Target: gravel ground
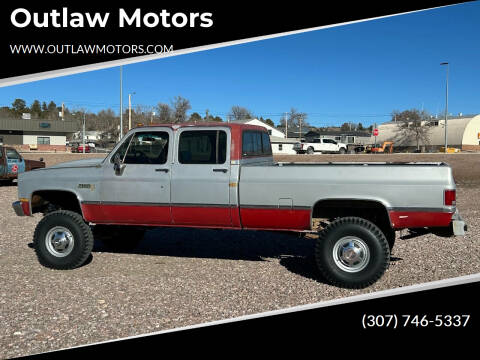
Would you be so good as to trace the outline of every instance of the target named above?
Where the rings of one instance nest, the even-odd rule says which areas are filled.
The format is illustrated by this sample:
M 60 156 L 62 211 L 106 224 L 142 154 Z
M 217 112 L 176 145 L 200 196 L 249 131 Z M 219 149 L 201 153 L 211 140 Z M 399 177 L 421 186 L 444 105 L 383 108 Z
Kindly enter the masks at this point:
M 175 229 L 153 229 L 148 231 L 137 249 L 129 253 L 108 252 L 98 240 L 86 266 L 70 271 L 56 271 L 42 267 L 38 262 L 31 244 L 34 228 L 42 215 L 26 218 L 17 218 L 10 205 L 17 197 L 17 186 L 0 186 L 0 240 L 0 358 L 7 358 L 162 330 L 316 302 L 476 273 L 480 272 L 480 226 L 476 222 L 480 214 L 479 200 L 478 154 L 454 155 L 447 160 L 453 167 L 455 176 L 460 185 L 457 191 L 457 206 L 469 226 L 466 237 L 445 238 L 431 234 L 411 237 L 406 230 L 398 234 L 391 264 L 384 277 L 371 287 L 361 290 L 338 289 L 324 283 L 317 272 L 312 254 L 316 237 L 310 236 L 302 239 L 283 234 L 213 230 Z M 27 158 L 45 157 L 47 165 L 83 157 L 83 155 L 59 154 L 44 155 L 28 154 Z M 317 161 L 338 161 L 338 157 L 321 155 L 308 158 Z M 368 156 L 348 156 L 348 161 L 371 161 Z M 432 161 L 429 156 L 414 154 L 415 161 Z M 280 161 L 305 160 L 301 157 L 281 157 Z M 413 155 L 396 157 L 408 162 Z M 434 161 L 443 161 L 440 156 L 436 156 Z M 394 155 L 381 157 L 388 160 Z

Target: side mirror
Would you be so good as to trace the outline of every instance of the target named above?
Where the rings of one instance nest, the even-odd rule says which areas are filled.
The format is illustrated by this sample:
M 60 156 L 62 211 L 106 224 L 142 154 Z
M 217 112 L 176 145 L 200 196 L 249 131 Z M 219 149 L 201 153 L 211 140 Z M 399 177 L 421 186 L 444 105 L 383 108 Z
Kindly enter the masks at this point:
M 114 157 L 114 170 L 116 175 L 118 176 L 122 175 L 124 169 L 126 165 L 123 163 L 122 162 L 119 154 L 117 152 Z

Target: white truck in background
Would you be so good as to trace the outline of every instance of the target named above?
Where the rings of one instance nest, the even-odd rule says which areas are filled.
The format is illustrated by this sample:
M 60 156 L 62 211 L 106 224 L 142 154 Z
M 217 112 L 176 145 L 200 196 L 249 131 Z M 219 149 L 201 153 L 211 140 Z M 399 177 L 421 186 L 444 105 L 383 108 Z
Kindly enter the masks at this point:
M 313 142 L 299 142 L 294 145 L 293 149 L 299 154 L 314 154 L 315 152 L 320 153 L 334 153 L 345 154 L 347 151 L 347 145 L 343 143 L 339 143 L 334 140 L 330 139 L 323 138 L 315 139 L 314 138 Z

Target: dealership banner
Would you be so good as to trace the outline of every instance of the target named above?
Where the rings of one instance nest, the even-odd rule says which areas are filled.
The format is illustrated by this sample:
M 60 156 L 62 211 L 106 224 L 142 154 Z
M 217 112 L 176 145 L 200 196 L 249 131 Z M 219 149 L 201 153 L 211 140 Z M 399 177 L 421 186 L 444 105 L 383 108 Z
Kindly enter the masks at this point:
M 430 354 L 438 353 L 447 344 L 461 348 L 469 345 L 472 335 L 477 334 L 480 329 L 478 318 L 479 313 L 476 297 L 480 290 L 480 276 L 476 275 L 408 287 L 314 304 L 236 319 L 232 319 L 167 331 L 40 354 L 34 357 L 49 359 L 75 356 L 106 355 L 115 352 L 134 357 L 150 355 L 166 356 L 170 354 L 176 357 L 188 355 L 220 356 L 224 357 L 237 356 L 280 356 L 291 351 L 302 356 L 320 353 L 329 350 L 342 356 L 351 352 L 376 353 L 389 349 L 397 354 L 426 351 Z
M 407 3 L 399 1 L 370 4 L 363 2 L 355 2 L 346 4 L 342 2 L 296 3 L 281 5 L 258 6 L 258 2 L 222 3 L 211 4 L 204 2 L 193 5 L 170 1 L 152 3 L 130 2 L 117 2 L 113 5 L 74 3 L 70 5 L 51 2 L 38 2 L 33 5 L 16 2 L 4 4 L 1 14 L 0 28 L 2 35 L 0 42 L 0 56 L 2 60 L 0 79 L 12 78 L 32 74 L 129 58 L 172 56 L 183 50 L 238 41 L 246 41 L 261 37 L 381 17 L 458 3 L 450 1 L 430 1 Z

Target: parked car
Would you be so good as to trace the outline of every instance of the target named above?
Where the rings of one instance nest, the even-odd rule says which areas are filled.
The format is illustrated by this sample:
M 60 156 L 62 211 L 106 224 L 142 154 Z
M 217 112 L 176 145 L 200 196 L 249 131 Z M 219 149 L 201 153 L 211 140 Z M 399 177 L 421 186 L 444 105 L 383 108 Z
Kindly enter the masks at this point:
M 345 154 L 347 151 L 347 144 L 339 143 L 334 140 L 330 139 L 320 138 L 322 139 L 314 139 L 313 142 L 301 142 L 295 143 L 293 149 L 299 154 L 303 154 L 305 153 L 310 154 L 314 154 L 315 152 L 320 153 L 334 153 Z
M 74 153 L 83 153 L 83 144 L 77 144 L 73 146 L 72 145 L 71 152 Z M 85 144 L 85 153 L 89 153 L 92 152 L 92 147 L 87 144 Z
M 12 147 L 0 146 L 0 181 L 10 183 L 19 176 L 18 174 L 35 169 L 44 168 L 45 164 L 41 157 L 39 161 L 35 160 L 29 160 L 25 159 Z
M 22 216 L 44 213 L 33 235 L 33 243 L 40 264 L 55 269 L 71 269 L 83 265 L 92 251 L 95 235 L 111 246 L 134 246 L 141 239 L 146 228 L 156 226 L 278 231 L 295 234 L 313 232 L 319 234 L 314 253 L 316 263 L 324 278 L 334 285 L 350 288 L 364 288 L 378 280 L 388 268 L 397 229 L 432 227 L 447 229 L 451 235 L 463 235 L 466 227 L 456 208 L 456 187 L 450 166 L 441 162 L 423 163 L 274 163 L 269 135 L 265 128 L 246 124 L 223 123 L 205 125 L 181 124 L 143 127 L 130 130 L 105 159 L 90 159 L 58 164 L 48 168 L 19 175 L 18 200 L 12 204 L 16 214 Z

